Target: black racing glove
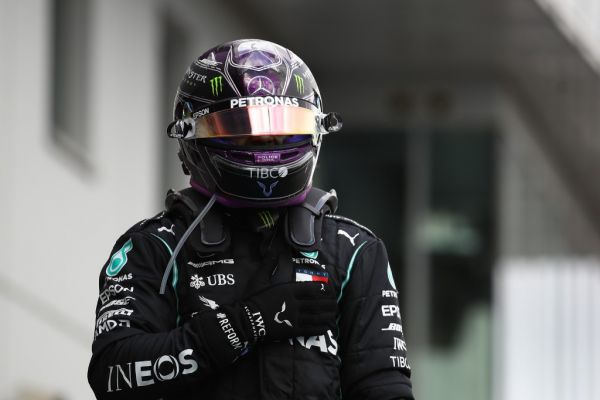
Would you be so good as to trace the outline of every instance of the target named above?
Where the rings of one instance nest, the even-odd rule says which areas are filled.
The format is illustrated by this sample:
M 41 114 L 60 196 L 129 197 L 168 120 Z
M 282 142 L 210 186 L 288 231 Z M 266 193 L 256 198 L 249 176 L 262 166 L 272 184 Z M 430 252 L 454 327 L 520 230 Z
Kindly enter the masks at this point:
M 333 290 L 328 284 L 317 282 L 294 282 L 274 285 L 252 295 L 243 302 L 242 306 L 245 311 L 250 324 L 251 342 L 281 340 L 298 336 L 310 336 L 323 334 L 331 323 L 336 317 L 337 304 Z
M 220 367 L 224 367 L 246 353 L 251 346 L 260 341 L 275 341 L 300 336 L 322 335 L 336 318 L 337 303 L 334 292 L 330 285 L 319 282 L 292 282 L 270 286 L 250 296 L 242 302 L 231 305 L 224 305 L 213 311 L 205 312 L 193 319 L 191 323 L 205 341 L 212 360 Z

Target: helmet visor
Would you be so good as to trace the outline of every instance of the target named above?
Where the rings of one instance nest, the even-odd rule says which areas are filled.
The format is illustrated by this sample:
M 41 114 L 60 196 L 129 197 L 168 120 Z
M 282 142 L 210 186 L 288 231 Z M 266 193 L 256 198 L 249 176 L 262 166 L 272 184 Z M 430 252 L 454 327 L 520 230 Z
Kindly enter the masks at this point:
M 320 110 L 311 103 L 302 99 L 278 96 L 266 96 L 231 99 L 210 105 L 194 112 L 188 110 L 181 119 L 177 119 L 167 126 L 168 137 L 186 140 L 248 136 L 278 136 L 319 135 L 339 131 L 342 126 L 341 117 L 336 113 L 323 114 Z
M 322 131 L 319 113 L 314 110 L 301 107 L 287 106 L 272 106 L 263 105 L 229 109 L 215 112 L 194 119 L 193 136 L 185 138 L 193 139 L 212 138 L 233 137 L 243 135 L 313 135 L 319 133 L 327 133 Z

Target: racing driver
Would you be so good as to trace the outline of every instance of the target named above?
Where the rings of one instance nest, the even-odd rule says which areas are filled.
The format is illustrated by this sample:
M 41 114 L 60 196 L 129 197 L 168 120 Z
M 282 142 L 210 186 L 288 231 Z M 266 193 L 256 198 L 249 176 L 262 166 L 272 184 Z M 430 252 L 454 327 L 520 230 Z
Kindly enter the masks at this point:
M 282 46 L 264 40 L 237 40 L 214 47 L 197 58 L 187 69 L 175 96 L 173 122 L 167 127 L 167 135 L 178 140 L 183 171 L 190 176 L 190 188 L 167 192 L 165 211 L 135 224 L 119 238 L 100 273 L 94 339 L 87 379 L 98 399 L 304 399 L 413 399 L 397 291 L 383 242 L 364 226 L 336 214 L 337 195 L 311 186 L 323 135 L 341 129 L 340 115 L 324 112 L 322 99 L 313 75 L 301 58 Z

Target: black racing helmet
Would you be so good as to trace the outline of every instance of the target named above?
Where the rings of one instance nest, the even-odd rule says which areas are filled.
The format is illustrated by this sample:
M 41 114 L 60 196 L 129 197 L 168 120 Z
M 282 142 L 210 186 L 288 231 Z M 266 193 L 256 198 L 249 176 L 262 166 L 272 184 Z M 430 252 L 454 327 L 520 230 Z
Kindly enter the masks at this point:
M 252 39 L 243 39 L 222 44 L 207 51 L 191 64 L 179 86 L 175 99 L 173 121 L 166 130 L 169 136 L 178 139 L 180 146 L 179 155 L 195 189 L 209 196 L 216 194 L 217 201 L 229 207 L 275 207 L 296 204 L 303 201 L 311 186 L 323 134 L 341 130 L 341 119 L 337 113 L 324 114 L 321 96 L 314 77 L 304 62 L 288 49 L 268 41 Z

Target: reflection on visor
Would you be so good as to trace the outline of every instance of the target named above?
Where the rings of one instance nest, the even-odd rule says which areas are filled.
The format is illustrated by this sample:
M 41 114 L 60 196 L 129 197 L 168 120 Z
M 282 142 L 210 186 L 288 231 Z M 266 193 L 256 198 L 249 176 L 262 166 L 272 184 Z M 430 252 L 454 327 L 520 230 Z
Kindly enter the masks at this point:
M 167 131 L 168 137 L 185 140 L 230 137 L 272 135 L 292 136 L 299 135 L 317 135 L 338 132 L 343 125 L 340 115 L 334 112 L 323 114 L 309 102 L 302 99 L 277 96 L 266 96 L 264 97 L 251 97 L 227 100 L 212 104 L 193 113 L 189 112 L 181 119 L 177 119 L 169 124 Z
M 284 106 L 268 106 L 257 106 L 229 109 L 211 113 L 194 120 L 194 133 L 193 138 L 205 138 L 226 137 L 242 135 L 311 135 L 321 132 L 319 115 L 314 111 L 302 107 Z
M 208 139 L 213 143 L 231 146 L 232 145 L 245 146 L 250 145 L 261 146 L 295 144 L 310 140 L 309 135 L 241 135 L 237 136 L 225 136 Z

